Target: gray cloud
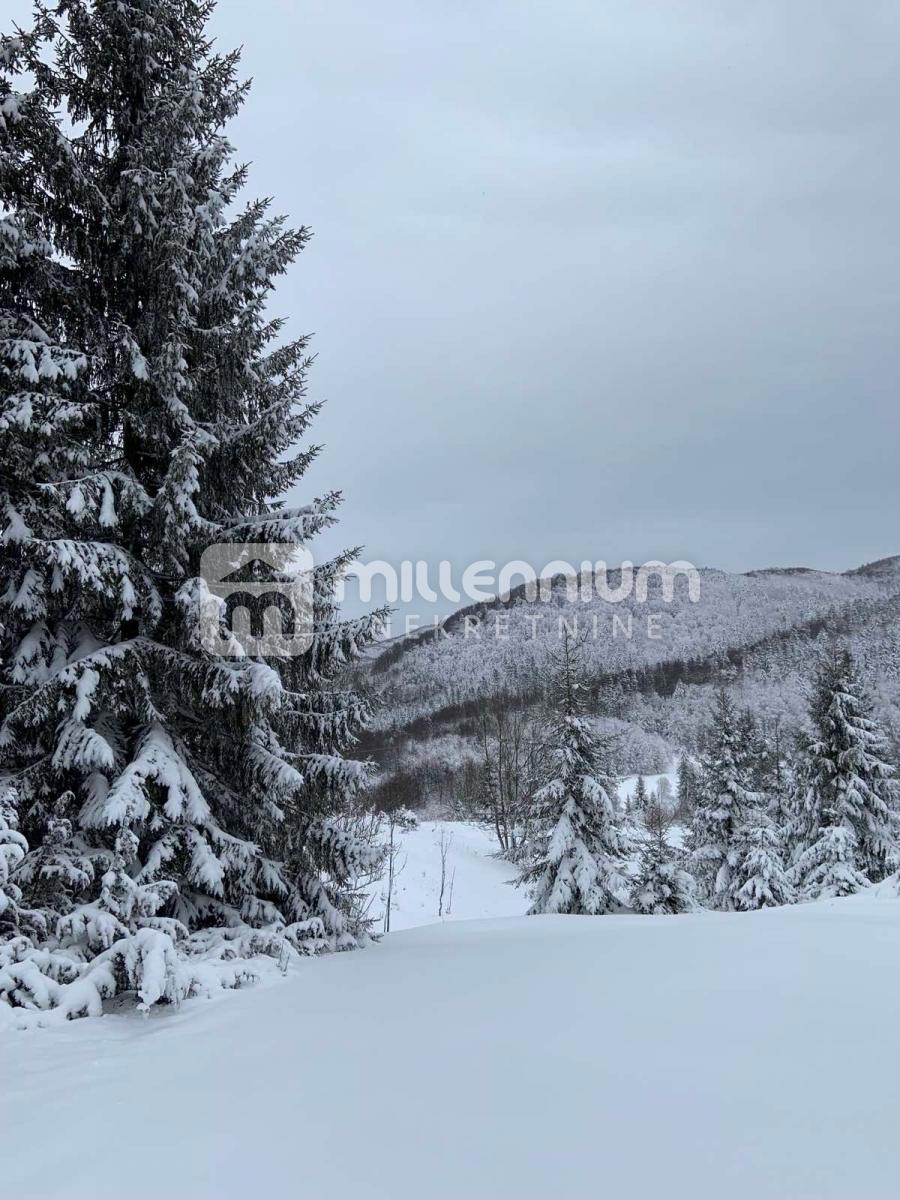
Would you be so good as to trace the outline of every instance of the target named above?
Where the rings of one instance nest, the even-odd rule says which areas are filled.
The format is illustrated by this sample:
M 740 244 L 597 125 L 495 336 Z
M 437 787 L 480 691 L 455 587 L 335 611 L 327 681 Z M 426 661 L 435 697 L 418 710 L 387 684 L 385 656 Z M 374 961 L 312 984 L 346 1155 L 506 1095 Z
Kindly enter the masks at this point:
M 223 46 L 241 42 L 256 87 L 232 134 L 241 155 L 253 160 L 252 186 L 317 234 L 276 297 L 295 329 L 317 331 L 312 393 L 330 400 L 316 434 L 329 445 L 308 479 L 314 491 L 342 485 L 348 496 L 338 542 L 365 542 L 375 558 L 675 557 L 732 568 L 798 562 L 836 569 L 898 550 L 898 370 L 900 6 L 886 0 L 756 0 L 542 0 L 397 0 L 385 7 L 354 0 L 222 0 L 214 24 Z

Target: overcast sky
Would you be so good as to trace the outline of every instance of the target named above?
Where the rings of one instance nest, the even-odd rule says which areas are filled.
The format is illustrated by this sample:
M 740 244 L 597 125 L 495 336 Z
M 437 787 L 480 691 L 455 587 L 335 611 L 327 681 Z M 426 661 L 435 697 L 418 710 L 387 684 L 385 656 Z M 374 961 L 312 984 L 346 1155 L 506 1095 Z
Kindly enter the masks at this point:
M 255 89 L 231 133 L 242 157 L 253 161 L 252 186 L 316 235 L 279 291 L 274 308 L 317 337 L 311 395 L 329 401 L 314 434 L 328 446 L 308 478 L 309 490 L 345 489 L 341 541 L 366 544 L 368 557 L 478 559 L 682 558 L 731 569 L 795 563 L 839 569 L 900 550 L 900 406 L 898 400 L 900 241 L 900 5 L 894 0 L 390 0 L 220 0 L 215 26 L 223 46 L 240 43 Z

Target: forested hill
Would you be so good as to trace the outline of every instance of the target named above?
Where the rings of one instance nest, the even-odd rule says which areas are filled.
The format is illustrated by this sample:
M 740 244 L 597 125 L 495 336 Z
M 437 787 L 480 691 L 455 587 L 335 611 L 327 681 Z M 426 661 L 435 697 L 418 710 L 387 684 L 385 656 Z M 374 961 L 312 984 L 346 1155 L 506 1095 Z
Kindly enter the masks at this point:
M 741 703 L 758 709 L 763 718 L 795 725 L 803 721 L 806 683 L 820 648 L 836 637 L 848 639 L 888 726 L 900 728 L 900 557 L 891 557 L 843 573 L 777 568 L 735 574 L 709 569 L 701 570 L 699 599 L 691 601 L 684 579 L 678 579 L 673 600 L 665 600 L 658 580 L 652 578 L 645 602 L 632 596 L 615 604 L 595 596 L 588 601 L 567 598 L 565 579 L 556 579 L 548 599 L 527 600 L 522 587 L 509 596 L 459 610 L 438 633 L 428 630 L 387 644 L 366 663 L 367 684 L 379 709 L 375 728 L 365 744 L 377 757 L 402 748 L 415 755 L 436 738 L 461 739 L 462 756 L 485 704 L 530 709 L 543 701 L 550 655 L 558 642 L 560 621 L 578 628 L 592 674 L 597 715 L 634 727 L 633 751 L 623 750 L 623 766 L 632 769 L 663 769 L 667 751 L 692 745 L 714 689 L 726 682 Z

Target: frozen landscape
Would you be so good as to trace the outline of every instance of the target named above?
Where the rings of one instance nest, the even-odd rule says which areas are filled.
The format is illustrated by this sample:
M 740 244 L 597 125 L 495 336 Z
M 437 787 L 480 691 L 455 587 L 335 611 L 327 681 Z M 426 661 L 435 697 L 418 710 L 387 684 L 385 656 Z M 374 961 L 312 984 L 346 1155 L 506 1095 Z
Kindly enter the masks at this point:
M 284 979 L 273 973 L 257 986 L 142 1016 L 123 1012 L 59 1027 L 0 1034 L 0 1110 L 4 1193 L 50 1200 L 105 1200 L 168 1196 L 320 1195 L 395 1200 L 483 1196 L 535 1198 L 591 1195 L 595 1186 L 631 1194 L 758 1200 L 759 1196 L 890 1199 L 900 1168 L 894 1097 L 900 1050 L 895 1036 L 900 908 L 893 885 L 847 899 L 752 913 L 610 918 L 508 916 L 517 899 L 492 860 L 481 862 L 456 825 L 460 914 L 480 910 L 481 920 L 454 919 L 391 932 L 378 947 L 301 964 Z M 412 836 L 407 880 L 426 857 L 415 844 L 439 831 L 431 825 Z M 431 902 L 433 875 L 418 891 L 422 912 Z M 416 925 L 411 882 L 402 921 Z
M 895 1200 L 900 1193 L 897 1085 L 900 1074 L 900 588 L 896 301 L 900 5 L 639 0 L 370 5 L 362 0 L 4 0 L 0 39 L 0 1200 Z

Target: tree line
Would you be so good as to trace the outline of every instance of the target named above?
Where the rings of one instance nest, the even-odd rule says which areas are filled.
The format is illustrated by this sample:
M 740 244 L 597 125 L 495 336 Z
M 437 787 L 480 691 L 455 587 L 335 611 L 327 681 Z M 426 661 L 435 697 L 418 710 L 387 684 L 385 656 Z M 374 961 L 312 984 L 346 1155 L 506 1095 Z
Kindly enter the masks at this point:
M 900 866 L 900 819 L 895 766 L 888 758 L 888 740 L 874 718 L 871 703 L 848 650 L 834 646 L 822 659 L 812 685 L 808 729 L 786 744 L 778 733 L 769 737 L 750 712 L 740 712 L 725 689 L 719 691 L 697 757 L 681 756 L 676 797 L 648 794 L 642 776 L 627 806 L 617 803 L 617 782 L 610 766 L 610 752 L 587 713 L 588 689 L 583 680 L 577 647 L 564 640 L 554 680 L 546 743 L 543 748 L 544 782 L 522 803 L 523 831 L 517 855 L 523 866 L 520 882 L 530 890 L 533 912 L 582 913 L 678 913 L 701 907 L 730 911 L 755 909 L 829 896 L 845 896 L 884 879 Z

